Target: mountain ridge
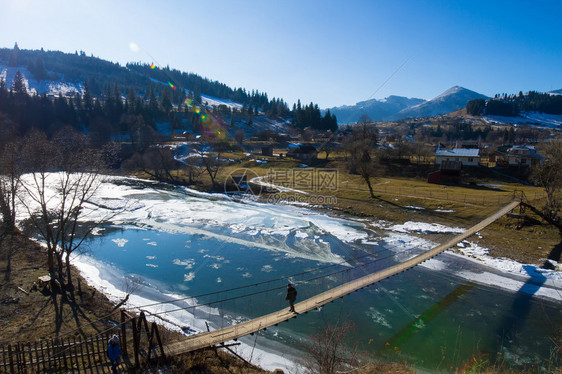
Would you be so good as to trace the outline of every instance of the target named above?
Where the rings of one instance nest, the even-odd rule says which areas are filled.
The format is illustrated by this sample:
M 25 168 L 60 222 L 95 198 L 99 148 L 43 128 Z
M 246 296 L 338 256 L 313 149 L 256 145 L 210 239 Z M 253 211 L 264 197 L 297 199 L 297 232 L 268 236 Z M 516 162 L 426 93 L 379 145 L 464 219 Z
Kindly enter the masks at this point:
M 460 86 L 453 86 L 439 95 L 430 100 L 392 95 L 382 100 L 375 99 L 359 102 L 354 105 L 342 106 L 328 109 L 337 116 L 340 124 L 357 122 L 361 116 L 365 114 L 375 121 L 383 121 L 396 120 L 414 117 L 422 117 L 431 116 L 448 113 L 464 108 L 468 101 L 479 98 L 488 99 L 488 97 L 476 92 Z
M 402 110 L 389 119 L 399 119 L 415 117 L 423 117 L 432 116 L 449 113 L 464 108 L 468 102 L 468 101 L 476 99 L 490 99 L 487 96 L 465 88 L 460 86 L 454 86 L 434 98 L 425 102 Z
M 346 105 L 337 107 L 329 108 L 330 112 L 337 116 L 340 124 L 356 122 L 364 114 L 368 115 L 373 121 L 380 121 L 385 119 L 395 113 L 408 107 L 425 102 L 426 100 L 418 98 L 410 98 L 403 96 L 391 95 L 381 100 L 377 99 L 372 99 L 359 102 L 353 105 Z

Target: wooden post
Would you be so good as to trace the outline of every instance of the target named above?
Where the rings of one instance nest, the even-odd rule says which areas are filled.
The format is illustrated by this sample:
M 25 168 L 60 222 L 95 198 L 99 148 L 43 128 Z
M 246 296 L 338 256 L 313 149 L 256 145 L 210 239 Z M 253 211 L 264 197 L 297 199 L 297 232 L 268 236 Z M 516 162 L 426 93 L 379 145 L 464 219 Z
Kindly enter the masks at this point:
M 102 353 L 101 355 L 102 350 L 100 348 L 99 341 L 100 343 L 100 339 L 99 337 L 95 339 L 95 345 L 94 352 L 95 354 L 97 350 L 97 360 L 101 362 L 103 362 L 102 359 Z
M 84 357 L 82 353 L 81 355 L 82 348 L 80 340 L 79 340 L 77 345 L 76 337 L 72 336 L 72 342 L 74 350 L 74 355 L 75 359 L 71 361 L 71 365 L 74 360 L 76 363 L 77 369 L 80 371 L 86 367 L 84 361 Z M 79 363 L 79 362 L 81 362 L 81 367 Z M 69 339 L 70 342 L 70 336 L 68 339 Z M 73 369 L 71 366 L 71 370 Z
M 92 361 L 90 357 L 90 350 L 89 343 L 89 339 L 87 339 L 84 341 L 85 347 L 86 357 L 88 364 L 89 369 L 90 367 L 90 372 L 93 372 L 93 368 Z
M 52 339 L 51 342 L 51 344 L 53 348 L 53 354 L 55 362 L 55 366 L 59 369 L 63 368 L 62 367 L 60 351 L 60 347 L 58 344 L 56 339 Z
M 127 344 L 126 330 L 126 326 L 127 316 L 123 310 L 121 310 L 121 336 L 121 340 L 122 344 L 121 345 L 122 351 L 124 356 L 128 357 Z
M 24 371 L 25 367 L 25 360 L 26 359 L 22 358 L 21 344 L 20 343 L 16 343 L 15 347 L 16 353 L 17 366 L 18 372 L 20 372 Z
M 33 371 L 39 372 L 40 370 L 40 362 L 39 353 L 40 345 L 39 347 L 36 341 L 34 344 L 33 352 L 34 350 L 35 354 L 35 358 L 34 365 L 32 366 L 36 366 L 36 369 Z
M 139 345 L 140 335 L 138 331 L 137 322 L 137 318 L 135 317 L 131 319 L 132 323 L 133 344 L 134 354 L 134 365 L 137 369 L 140 365 L 139 356 Z
M 5 355 L 4 345 L 0 345 L 0 352 L 2 359 L 0 363 L 0 367 L 2 367 L 6 366 Z
M 47 369 L 50 369 L 51 367 L 54 363 L 52 362 L 54 359 L 53 353 L 53 349 L 51 349 L 50 340 L 45 340 L 45 345 L 46 345 L 45 349 L 46 351 Z
M 13 349 L 14 349 L 14 353 L 13 354 L 15 357 L 14 362 L 15 360 L 15 365 L 14 365 L 18 373 L 19 373 L 21 369 L 20 367 L 19 348 L 18 343 L 15 343 Z
M 30 344 L 28 341 L 27 346 L 27 352 L 29 356 L 29 367 L 32 368 L 33 368 L 34 364 L 32 352 L 31 342 Z
M 146 321 L 146 316 L 144 312 L 145 311 L 141 311 L 139 318 L 139 332 L 141 331 L 142 327 L 143 326 L 144 326 L 147 337 L 148 337 L 150 333 L 150 328 L 149 330 L 147 319 Z M 142 322 L 142 326 L 140 325 Z
M 10 369 L 12 373 L 15 373 L 14 366 L 13 358 L 12 353 L 12 349 L 10 343 L 8 346 L 8 354 Z
M 84 370 L 84 372 L 87 366 L 91 367 L 91 365 L 89 365 L 89 361 L 89 357 L 86 358 L 84 354 L 84 345 L 86 341 L 83 341 L 81 337 L 79 340 L 80 350 L 80 354 L 82 358 L 82 362 Z M 86 363 L 86 359 L 88 362 L 88 363 Z M 75 342 L 77 341 L 75 340 L 74 340 Z M 86 351 L 87 353 L 87 350 Z
M 44 341 L 41 341 L 39 346 L 40 350 L 40 352 L 38 352 L 38 354 L 40 353 L 41 356 L 40 360 L 40 364 L 38 365 L 38 369 L 40 369 L 41 365 L 44 371 L 46 368 L 45 364 L 44 351 L 44 347 L 43 345 Z
M 69 337 L 67 337 L 68 348 L 68 360 L 67 365 L 72 371 L 73 367 L 74 366 L 72 366 L 74 362 L 78 365 L 78 360 L 79 358 L 77 352 L 77 348 L 74 339 L 74 343 L 73 345 Z
M 160 348 L 160 351 L 162 358 L 165 358 L 165 355 L 163 346 L 162 341 L 160 337 L 158 327 L 156 323 L 154 321 L 152 327 L 153 327 L 156 338 Z
M 23 342 L 18 344 L 19 356 L 20 363 L 21 367 L 24 372 L 27 372 L 27 363 L 25 355 L 25 345 Z
M 63 362 L 63 366 L 66 370 L 67 366 L 67 352 L 64 341 L 64 338 L 60 338 L 60 342 L 62 350 L 61 353 L 62 358 Z

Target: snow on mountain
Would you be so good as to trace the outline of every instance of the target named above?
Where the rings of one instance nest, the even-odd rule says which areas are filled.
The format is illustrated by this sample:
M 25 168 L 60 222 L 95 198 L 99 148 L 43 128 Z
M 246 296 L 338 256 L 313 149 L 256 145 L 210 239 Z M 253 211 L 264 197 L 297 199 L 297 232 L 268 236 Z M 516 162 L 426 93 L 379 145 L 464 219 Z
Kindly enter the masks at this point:
M 358 121 L 358 120 L 363 114 L 367 114 L 372 120 L 377 121 L 384 120 L 396 113 L 411 106 L 425 102 L 425 100 L 416 98 L 410 98 L 393 95 L 381 100 L 375 99 L 359 102 L 353 105 L 330 108 L 329 111 L 337 116 L 339 124 L 353 123 Z
M 557 89 L 559 90 L 555 90 L 548 92 L 551 94 L 562 95 L 562 89 Z
M 525 124 L 548 128 L 562 128 L 562 115 L 549 114 L 536 112 L 521 112 L 519 117 L 508 117 L 491 115 L 487 115 L 481 118 L 488 123 L 495 124 Z
M 206 106 L 211 107 L 215 106 L 224 105 L 230 108 L 231 109 L 235 109 L 239 110 L 242 108 L 242 104 L 229 100 L 225 99 L 222 99 L 214 97 L 207 95 L 201 95 L 202 101 Z
M 478 93 L 459 86 L 454 86 L 431 100 L 406 108 L 391 116 L 391 119 L 400 119 L 414 117 L 422 117 L 431 116 L 448 113 L 464 108 L 468 101 L 480 98 L 485 99 L 489 98 L 484 95 Z
M 0 64 L 0 80 L 5 80 L 6 87 L 10 88 L 12 86 L 15 76 L 18 70 L 23 75 L 26 88 L 29 94 L 46 94 L 49 96 L 57 96 L 60 94 L 67 97 L 72 96 L 76 93 L 83 94 L 83 86 L 80 84 L 76 84 L 62 81 L 42 80 L 40 81 L 35 79 L 32 73 L 30 73 L 28 69 L 24 67 L 9 67 Z

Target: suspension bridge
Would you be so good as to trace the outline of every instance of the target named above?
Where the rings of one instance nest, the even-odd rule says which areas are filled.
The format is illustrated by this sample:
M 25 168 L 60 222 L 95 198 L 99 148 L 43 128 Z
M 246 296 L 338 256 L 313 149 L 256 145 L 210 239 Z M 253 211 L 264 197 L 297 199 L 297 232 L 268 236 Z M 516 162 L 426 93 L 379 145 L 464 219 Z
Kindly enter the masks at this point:
M 73 337 L 59 337 L 45 344 L 34 345 L 19 343 L 13 346 L 0 347 L 0 372 L 7 370 L 11 372 L 26 372 L 27 368 L 34 370 L 72 367 L 79 365 L 92 373 L 107 372 L 104 343 L 109 333 L 116 333 L 120 335 L 126 365 L 138 367 L 143 359 L 141 355 L 145 354 L 144 358 L 172 356 L 208 348 L 228 348 L 231 344 L 224 344 L 244 336 L 253 334 L 316 309 L 356 291 L 412 268 L 438 255 L 491 224 L 520 205 L 520 201 L 515 200 L 492 215 L 446 242 L 407 260 L 371 273 L 310 297 L 296 304 L 294 313 L 287 307 L 257 318 L 215 330 L 193 334 L 174 342 L 163 344 L 160 338 L 157 324 L 153 321 L 150 328 L 145 313 L 141 308 L 140 316 L 121 311 L 121 322 L 85 340 L 76 341 Z M 402 331 L 396 336 L 397 341 L 407 339 L 409 331 Z M 428 311 L 427 315 L 419 318 L 432 318 L 434 311 Z M 230 291 L 245 289 L 247 285 L 230 289 Z M 231 297 L 224 300 L 233 300 L 250 295 Z M 443 303 L 449 302 L 455 294 L 446 297 Z M 188 307 L 193 308 L 214 303 L 212 302 Z M 133 352 L 128 352 L 128 346 L 131 341 Z M 153 304 L 148 304 L 143 307 L 168 303 L 161 302 Z M 146 343 L 148 349 L 141 348 Z M 128 325 L 132 331 L 127 333 Z M 460 292 L 467 291 L 461 288 Z M 105 316 L 100 321 L 109 317 Z
M 329 290 L 321 293 L 295 304 L 295 313 L 289 312 L 288 307 L 266 315 L 247 321 L 212 331 L 195 334 L 164 347 L 164 353 L 171 356 L 219 345 L 232 340 L 236 340 L 241 337 L 252 334 L 291 319 L 327 304 L 354 292 L 412 268 L 434 257 L 481 230 L 519 206 L 520 202 L 515 200 L 497 212 L 448 241 L 410 259 L 395 265 L 351 281 Z

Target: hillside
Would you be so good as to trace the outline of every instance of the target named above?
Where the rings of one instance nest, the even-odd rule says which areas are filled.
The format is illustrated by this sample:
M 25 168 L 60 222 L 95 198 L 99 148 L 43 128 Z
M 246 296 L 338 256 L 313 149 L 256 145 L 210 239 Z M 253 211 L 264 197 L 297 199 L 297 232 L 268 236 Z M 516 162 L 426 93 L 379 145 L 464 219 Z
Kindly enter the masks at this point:
M 200 96 L 204 94 L 221 100 L 235 102 L 241 105 L 251 106 L 256 111 L 269 112 L 274 105 L 276 114 L 283 114 L 289 110 L 287 104 L 281 99 L 269 99 L 267 93 L 261 93 L 256 90 L 247 91 L 242 88 L 232 88 L 222 83 L 192 73 L 182 72 L 176 69 L 140 63 L 131 63 L 124 66 L 92 56 L 87 56 L 84 52 L 66 53 L 58 51 L 32 50 L 21 49 L 16 45 L 12 48 L 0 48 L 0 79 L 4 78 L 7 88 L 11 87 L 16 71 L 21 71 L 29 85 L 28 93 L 48 94 L 56 96 L 60 93 L 73 96 L 75 92 L 83 93 L 84 85 L 87 84 L 90 92 L 94 97 L 109 96 L 108 91 L 116 88 L 122 96 L 127 96 L 132 88 L 141 97 L 148 96 L 152 89 L 158 97 L 166 90 L 170 89 L 170 99 L 173 105 L 182 104 L 188 93 L 192 93 L 196 102 L 201 105 Z

